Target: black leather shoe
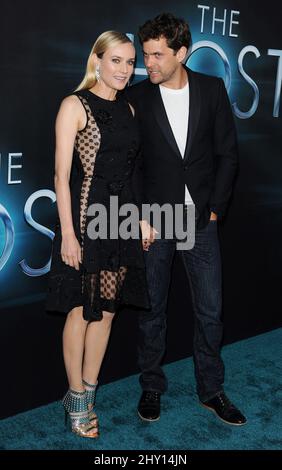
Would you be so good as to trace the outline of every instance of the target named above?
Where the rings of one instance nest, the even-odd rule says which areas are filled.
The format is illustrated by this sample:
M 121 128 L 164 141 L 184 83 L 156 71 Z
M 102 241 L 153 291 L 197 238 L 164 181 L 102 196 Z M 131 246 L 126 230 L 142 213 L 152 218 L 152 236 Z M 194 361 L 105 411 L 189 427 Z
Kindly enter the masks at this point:
M 147 421 L 155 421 L 159 420 L 160 416 L 160 393 L 153 391 L 143 391 L 138 406 L 138 414 L 141 419 Z
M 223 421 L 228 424 L 233 425 L 238 425 L 236 426 L 244 425 L 247 421 L 243 414 L 233 405 L 227 397 L 223 391 L 216 395 L 216 396 L 209 400 L 204 402 L 200 402 L 203 406 L 211 410 Z

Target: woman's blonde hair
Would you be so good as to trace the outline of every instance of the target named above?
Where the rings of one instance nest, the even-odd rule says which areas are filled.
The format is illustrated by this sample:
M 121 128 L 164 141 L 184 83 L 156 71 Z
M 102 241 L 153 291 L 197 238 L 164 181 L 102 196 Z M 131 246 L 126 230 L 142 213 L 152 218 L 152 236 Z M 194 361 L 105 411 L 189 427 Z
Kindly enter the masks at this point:
M 119 44 L 130 43 L 132 44 L 132 41 L 123 33 L 115 31 L 106 31 L 99 36 L 93 46 L 89 55 L 87 62 L 86 71 L 83 79 L 76 89 L 75 91 L 77 91 L 92 88 L 95 84 L 97 80 L 95 72 L 95 68 L 92 56 L 95 52 L 100 60 L 108 48 L 113 47 Z

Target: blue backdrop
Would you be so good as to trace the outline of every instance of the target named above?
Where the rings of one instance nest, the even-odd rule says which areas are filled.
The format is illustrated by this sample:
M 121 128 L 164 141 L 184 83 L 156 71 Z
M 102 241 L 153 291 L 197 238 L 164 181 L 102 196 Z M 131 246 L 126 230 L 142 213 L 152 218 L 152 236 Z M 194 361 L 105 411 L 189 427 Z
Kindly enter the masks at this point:
M 230 0 L 197 2 L 193 1 L 112 1 L 102 2 L 83 0 L 33 2 L 10 1 L 2 3 L 1 9 L 4 20 L 0 30 L 2 50 L 0 68 L 1 94 L 0 128 L 0 314 L 1 330 L 0 355 L 5 358 L 3 367 L 6 375 L 12 378 L 15 373 L 28 378 L 26 394 L 19 399 L 14 390 L 10 388 L 2 416 L 57 398 L 65 385 L 60 345 L 60 335 L 64 320 L 45 317 L 44 308 L 46 277 L 50 262 L 52 231 L 56 209 L 53 185 L 54 151 L 54 121 L 61 99 L 75 88 L 82 78 L 88 54 L 97 36 L 105 30 L 114 29 L 132 34 L 138 53 L 135 82 L 145 78 L 142 54 L 136 36 L 139 24 L 163 11 L 169 11 L 188 20 L 192 33 L 193 46 L 187 64 L 194 70 L 223 77 L 232 104 L 239 137 L 240 169 L 228 215 L 221 229 L 224 281 L 225 343 L 277 327 L 280 323 L 282 192 L 281 117 L 282 43 L 277 2 L 270 0 L 266 6 L 254 1 Z M 183 287 L 186 281 L 181 265 L 176 258 L 168 309 L 169 327 L 167 362 L 191 354 L 192 320 L 189 294 Z M 110 347 L 102 374 L 102 382 L 136 371 L 135 355 L 128 361 L 128 347 L 134 349 L 136 330 L 135 318 L 126 310 L 116 322 Z M 33 383 L 41 379 L 45 385 L 39 393 L 33 393 Z M 121 345 L 120 338 L 127 338 L 127 348 Z M 183 326 L 179 333 L 179 321 Z

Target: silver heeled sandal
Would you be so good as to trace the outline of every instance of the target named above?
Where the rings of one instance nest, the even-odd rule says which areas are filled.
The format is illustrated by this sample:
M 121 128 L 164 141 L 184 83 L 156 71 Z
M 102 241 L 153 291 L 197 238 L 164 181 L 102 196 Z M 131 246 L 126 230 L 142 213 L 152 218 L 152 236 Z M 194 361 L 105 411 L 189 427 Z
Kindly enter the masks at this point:
M 93 438 L 98 437 L 98 429 L 97 424 L 90 420 L 88 406 L 86 396 L 86 392 L 79 392 L 69 389 L 64 397 L 62 402 L 65 410 L 65 423 L 67 426 L 68 418 L 71 426 L 71 431 L 77 434 L 82 437 Z
M 97 426 L 98 424 L 98 419 L 97 415 L 94 411 L 95 401 L 96 397 L 96 393 L 98 382 L 97 380 L 96 384 L 91 384 L 87 382 L 84 380 L 82 380 L 83 384 L 85 388 L 86 397 L 89 413 L 89 419 L 91 422 L 96 421 Z

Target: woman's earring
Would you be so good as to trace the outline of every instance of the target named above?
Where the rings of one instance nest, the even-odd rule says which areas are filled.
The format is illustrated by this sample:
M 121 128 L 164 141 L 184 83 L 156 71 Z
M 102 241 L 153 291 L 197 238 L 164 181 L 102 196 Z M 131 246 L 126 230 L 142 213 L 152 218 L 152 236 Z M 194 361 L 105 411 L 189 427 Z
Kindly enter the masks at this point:
M 97 64 L 95 71 L 96 78 L 99 83 L 100 80 L 100 69 L 98 65 Z

